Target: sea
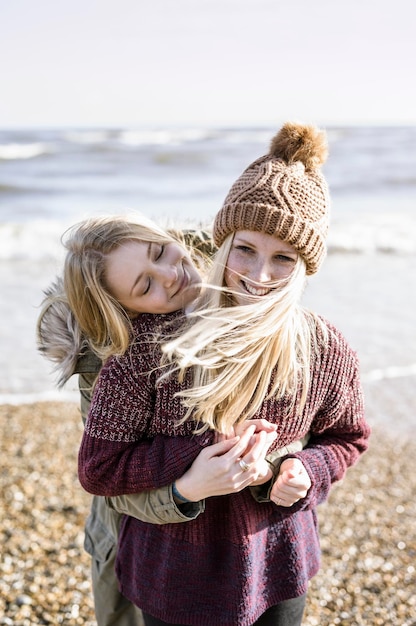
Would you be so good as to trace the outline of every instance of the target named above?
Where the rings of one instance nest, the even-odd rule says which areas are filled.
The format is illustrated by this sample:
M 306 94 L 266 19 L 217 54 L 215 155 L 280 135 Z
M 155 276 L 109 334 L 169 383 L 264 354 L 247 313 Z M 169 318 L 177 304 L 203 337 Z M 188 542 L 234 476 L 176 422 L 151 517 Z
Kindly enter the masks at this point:
M 69 226 L 92 215 L 124 214 L 136 211 L 165 225 L 184 227 L 209 225 L 235 179 L 249 163 L 266 153 L 275 128 L 258 126 L 239 128 L 114 128 L 8 129 L 0 132 L 0 403 L 17 404 L 42 400 L 65 400 L 77 398 L 76 381 L 71 380 L 63 390 L 56 390 L 56 373 L 37 351 L 35 328 L 43 291 L 61 270 L 63 259 L 62 235 Z M 323 169 L 331 190 L 331 223 L 328 241 L 328 255 L 321 272 L 310 280 L 305 292 L 305 303 L 330 319 L 340 327 L 360 356 L 363 380 L 368 384 L 396 380 L 413 389 L 416 375 L 416 153 L 416 127 L 334 127 L 328 126 L 329 158 Z M 412 395 L 408 401 L 414 409 L 416 404 Z

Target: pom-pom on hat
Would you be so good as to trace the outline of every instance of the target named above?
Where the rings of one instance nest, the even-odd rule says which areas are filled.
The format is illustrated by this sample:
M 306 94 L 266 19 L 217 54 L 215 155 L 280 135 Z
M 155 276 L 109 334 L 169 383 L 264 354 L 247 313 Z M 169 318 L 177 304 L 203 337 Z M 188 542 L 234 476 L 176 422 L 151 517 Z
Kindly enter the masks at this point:
M 232 186 L 223 204 L 214 221 L 213 236 L 216 245 L 220 246 L 229 234 L 241 230 L 252 230 L 276 236 L 294 246 L 305 260 L 308 274 L 314 274 L 319 268 L 326 255 L 326 246 L 325 242 L 329 223 L 329 193 L 327 183 L 320 169 L 327 156 L 327 142 L 325 132 L 315 127 L 294 123 L 286 123 L 272 140 L 269 153 L 253 162 L 241 175 Z

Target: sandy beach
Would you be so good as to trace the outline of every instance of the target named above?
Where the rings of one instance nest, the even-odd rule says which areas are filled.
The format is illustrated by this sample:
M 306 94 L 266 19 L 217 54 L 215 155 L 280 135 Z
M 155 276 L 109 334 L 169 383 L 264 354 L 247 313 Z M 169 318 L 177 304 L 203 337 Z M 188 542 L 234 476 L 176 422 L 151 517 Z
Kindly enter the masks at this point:
M 0 405 L 2 473 L 0 495 L 2 556 L 0 578 L 0 624 L 18 626 L 41 624 L 58 624 L 91 626 L 95 625 L 90 585 L 89 556 L 83 551 L 83 527 L 89 508 L 89 497 L 79 485 L 76 473 L 76 458 L 82 427 L 77 404 L 50 402 L 16 406 Z M 409 436 L 389 433 L 379 426 L 374 426 L 370 449 L 348 473 L 344 481 L 334 486 L 329 501 L 319 508 L 323 557 L 321 571 L 311 583 L 304 626 L 372 626 L 379 625 L 412 626 L 416 625 L 416 567 L 416 501 L 416 474 L 410 470 L 415 445 Z M 392 381 L 391 398 L 397 393 Z M 370 414 L 372 399 L 368 398 Z

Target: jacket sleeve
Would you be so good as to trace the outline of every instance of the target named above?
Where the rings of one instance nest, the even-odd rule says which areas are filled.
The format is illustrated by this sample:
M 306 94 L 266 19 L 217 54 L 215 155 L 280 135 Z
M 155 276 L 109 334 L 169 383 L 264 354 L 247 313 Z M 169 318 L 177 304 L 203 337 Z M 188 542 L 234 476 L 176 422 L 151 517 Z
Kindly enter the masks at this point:
M 179 523 L 195 519 L 205 508 L 205 501 L 184 503 L 180 505 L 176 505 L 172 492 L 172 485 L 137 494 L 117 496 L 112 498 L 106 498 L 108 505 L 119 513 L 125 514 L 145 522 L 156 524 Z
M 187 436 L 179 434 L 175 427 L 175 420 L 166 415 L 163 419 L 170 420 L 165 434 L 151 435 L 155 409 L 156 385 L 156 373 L 141 375 L 136 373 L 144 370 L 143 364 L 132 362 L 133 356 L 125 358 L 113 358 L 102 368 L 94 393 L 79 452 L 78 473 L 81 484 L 85 490 L 95 495 L 114 496 L 136 493 L 165 486 L 171 484 L 186 471 L 203 448 L 213 442 L 214 435 L 211 431 L 200 435 L 192 435 L 192 425 L 187 426 Z M 180 399 L 172 398 L 166 410 L 172 416 L 180 415 Z
M 78 386 L 80 393 L 80 408 L 82 420 L 85 425 L 89 410 L 91 402 L 91 397 L 93 388 L 98 375 L 98 373 L 83 372 L 78 374 Z

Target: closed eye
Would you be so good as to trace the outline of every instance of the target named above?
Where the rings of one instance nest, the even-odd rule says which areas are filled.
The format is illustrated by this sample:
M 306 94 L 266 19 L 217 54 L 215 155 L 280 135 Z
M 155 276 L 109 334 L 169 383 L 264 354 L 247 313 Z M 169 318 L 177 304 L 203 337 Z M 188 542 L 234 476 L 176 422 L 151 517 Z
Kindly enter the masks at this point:
M 152 279 L 148 278 L 147 283 L 143 292 L 142 291 L 142 295 L 146 295 L 150 290 L 151 284 L 151 280 Z
M 155 261 L 161 260 L 159 259 L 163 256 L 165 249 L 165 245 L 163 244 L 159 244 L 159 249 L 156 254 L 155 259 Z

